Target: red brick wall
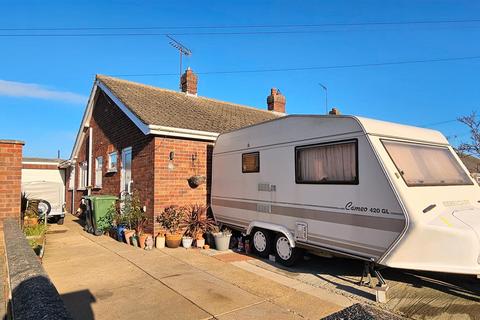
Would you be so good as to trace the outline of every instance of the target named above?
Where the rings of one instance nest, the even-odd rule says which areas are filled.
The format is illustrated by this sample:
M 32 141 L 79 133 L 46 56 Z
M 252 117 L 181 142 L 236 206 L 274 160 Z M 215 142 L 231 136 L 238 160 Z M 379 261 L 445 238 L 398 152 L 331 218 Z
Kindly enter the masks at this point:
M 104 161 L 102 189 L 92 189 L 92 194 L 110 194 L 119 196 L 120 188 L 120 177 L 121 149 L 131 146 L 133 151 L 132 160 L 132 172 L 133 188 L 139 192 L 141 202 L 146 207 L 150 222 L 147 231 L 153 232 L 154 217 L 161 213 L 164 207 L 171 205 L 206 204 L 209 198 L 211 175 L 211 156 L 214 145 L 210 142 L 168 137 L 145 136 L 115 104 L 106 95 L 100 94 L 94 107 L 90 124 L 93 131 L 93 157 L 92 166 L 96 165 L 94 159 L 101 155 Z M 79 164 L 88 159 L 88 128 L 77 159 L 75 183 L 78 187 L 79 169 Z M 106 173 L 108 153 L 114 150 L 118 151 L 118 171 L 114 173 Z M 199 175 L 207 177 L 207 182 L 194 189 L 190 188 L 186 179 L 194 175 Z M 85 191 L 77 191 L 75 195 L 76 208 L 80 203 L 80 198 L 88 193 Z M 67 192 L 67 209 L 71 209 L 71 198 L 72 190 Z M 174 159 L 170 162 L 169 155 L 172 150 L 175 154 Z M 68 190 L 69 172 L 66 176 Z M 94 171 L 91 184 L 95 185 L 94 176 Z M 196 159 L 192 161 L 192 155 L 196 155 Z
M 58 170 L 58 165 L 56 164 L 33 164 L 26 163 L 22 164 L 22 166 L 23 169 L 37 169 L 54 170 Z
M 128 147 L 132 147 L 132 172 L 133 188 L 139 191 L 142 204 L 146 206 L 148 215 L 153 218 L 153 138 L 149 136 L 145 136 L 115 104 L 105 95 L 100 93 L 93 109 L 92 117 L 90 123 L 93 133 L 93 155 L 92 166 L 94 170 L 96 157 L 103 156 L 103 166 L 102 189 L 92 189 L 92 194 L 106 194 L 119 196 L 120 188 L 121 150 Z M 77 158 L 75 183 L 77 188 L 80 174 L 79 164 L 88 159 L 88 136 L 89 130 L 86 128 L 86 134 Z M 108 155 L 112 151 L 117 151 L 118 163 L 118 170 L 114 173 L 107 173 Z M 71 209 L 71 195 L 72 191 L 69 188 L 68 179 L 69 175 L 67 172 L 67 208 Z M 87 194 L 86 190 L 76 192 L 75 197 L 76 208 L 79 206 L 81 197 Z M 95 173 L 92 169 L 92 185 L 95 185 Z
M 155 137 L 155 146 L 154 197 L 155 201 L 154 208 L 155 216 L 161 213 L 166 206 L 174 205 L 205 204 L 209 203 L 210 194 L 211 172 L 211 157 L 213 148 L 213 144 L 209 142 L 200 141 L 176 138 Z M 191 188 L 186 180 L 195 175 L 205 176 L 207 179 L 206 183 L 195 188 Z M 174 152 L 174 159 L 170 161 L 169 156 L 172 151 Z M 155 224 L 155 231 L 157 230 L 158 224 Z M 192 155 L 196 156 L 195 160 L 192 159 Z
M 22 151 L 24 143 L 19 141 L 5 140 L 0 140 L 0 228 L 3 229 L 3 219 L 9 217 L 20 218 L 21 204 L 21 180 L 22 158 Z

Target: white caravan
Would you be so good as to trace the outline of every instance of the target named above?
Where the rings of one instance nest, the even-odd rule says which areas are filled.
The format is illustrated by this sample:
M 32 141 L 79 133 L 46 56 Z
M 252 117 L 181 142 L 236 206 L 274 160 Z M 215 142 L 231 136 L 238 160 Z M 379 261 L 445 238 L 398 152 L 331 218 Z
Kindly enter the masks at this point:
M 262 257 L 274 252 L 280 262 L 289 265 L 293 263 L 300 247 L 314 251 L 334 253 L 367 260 L 370 264 L 399 268 L 480 275 L 480 189 L 443 135 L 437 131 L 351 116 L 310 116 L 292 115 L 222 134 L 218 138 L 213 152 L 212 193 L 211 205 L 216 221 L 251 234 L 254 250 Z

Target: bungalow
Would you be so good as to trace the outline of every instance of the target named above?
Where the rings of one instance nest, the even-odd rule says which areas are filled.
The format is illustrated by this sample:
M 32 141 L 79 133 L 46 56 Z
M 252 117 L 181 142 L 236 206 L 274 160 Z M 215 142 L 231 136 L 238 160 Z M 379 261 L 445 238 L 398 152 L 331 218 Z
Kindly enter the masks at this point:
M 164 89 L 97 74 L 75 142 L 70 159 L 62 165 L 68 169 L 66 185 L 66 207 L 73 212 L 79 207 L 82 196 L 86 195 L 109 194 L 120 196 L 137 189 L 144 209 L 149 219 L 148 231 L 155 232 L 155 217 L 162 212 L 164 207 L 174 204 L 182 205 L 193 204 L 208 204 L 211 180 L 211 156 L 214 142 L 219 134 L 246 126 L 276 118 L 285 114 L 285 97 L 277 90 L 273 88 L 267 98 L 268 110 L 262 110 L 255 108 L 198 96 L 197 91 L 198 77 L 188 68 L 181 78 L 181 92 Z M 196 185 L 188 182 L 193 176 L 195 181 L 205 180 L 204 184 Z

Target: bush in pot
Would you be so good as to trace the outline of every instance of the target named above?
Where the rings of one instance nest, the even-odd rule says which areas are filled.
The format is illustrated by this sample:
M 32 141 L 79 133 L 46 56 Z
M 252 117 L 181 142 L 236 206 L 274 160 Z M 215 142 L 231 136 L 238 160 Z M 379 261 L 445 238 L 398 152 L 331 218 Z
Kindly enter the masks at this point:
M 165 236 L 166 243 L 167 247 L 172 248 L 176 248 L 181 244 L 183 234 L 180 229 L 182 223 L 186 214 L 186 208 L 177 206 L 170 206 L 165 208 L 163 212 L 157 217 L 157 221 L 167 232 Z
M 203 247 L 205 243 L 205 240 L 203 236 L 205 233 L 211 231 L 216 225 L 215 221 L 207 216 L 208 206 L 196 205 L 190 206 L 184 221 L 186 228 L 186 234 L 195 239 L 197 247 Z
M 134 190 L 131 194 L 126 194 L 123 199 L 121 209 L 117 219 L 117 223 L 125 226 L 124 232 L 125 238 L 125 242 L 131 244 L 135 246 L 139 246 L 139 233 L 143 233 L 143 229 L 146 223 L 146 218 L 145 214 L 142 209 L 138 195 L 138 192 Z

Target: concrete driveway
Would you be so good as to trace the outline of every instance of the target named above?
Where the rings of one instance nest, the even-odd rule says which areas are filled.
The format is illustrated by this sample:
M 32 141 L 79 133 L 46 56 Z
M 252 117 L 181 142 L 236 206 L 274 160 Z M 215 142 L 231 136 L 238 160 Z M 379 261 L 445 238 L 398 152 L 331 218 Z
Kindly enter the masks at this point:
M 95 237 L 83 231 L 79 222 L 74 216 L 67 216 L 64 226 L 52 225 L 49 230 L 43 265 L 73 316 L 77 319 L 256 319 L 318 319 L 351 305 L 356 301 L 344 295 L 333 293 L 329 290 L 312 286 L 277 273 L 259 267 L 248 260 L 252 258 L 230 253 L 210 256 L 208 251 L 193 249 L 186 250 L 182 248 L 145 251 L 118 242 L 106 236 Z

